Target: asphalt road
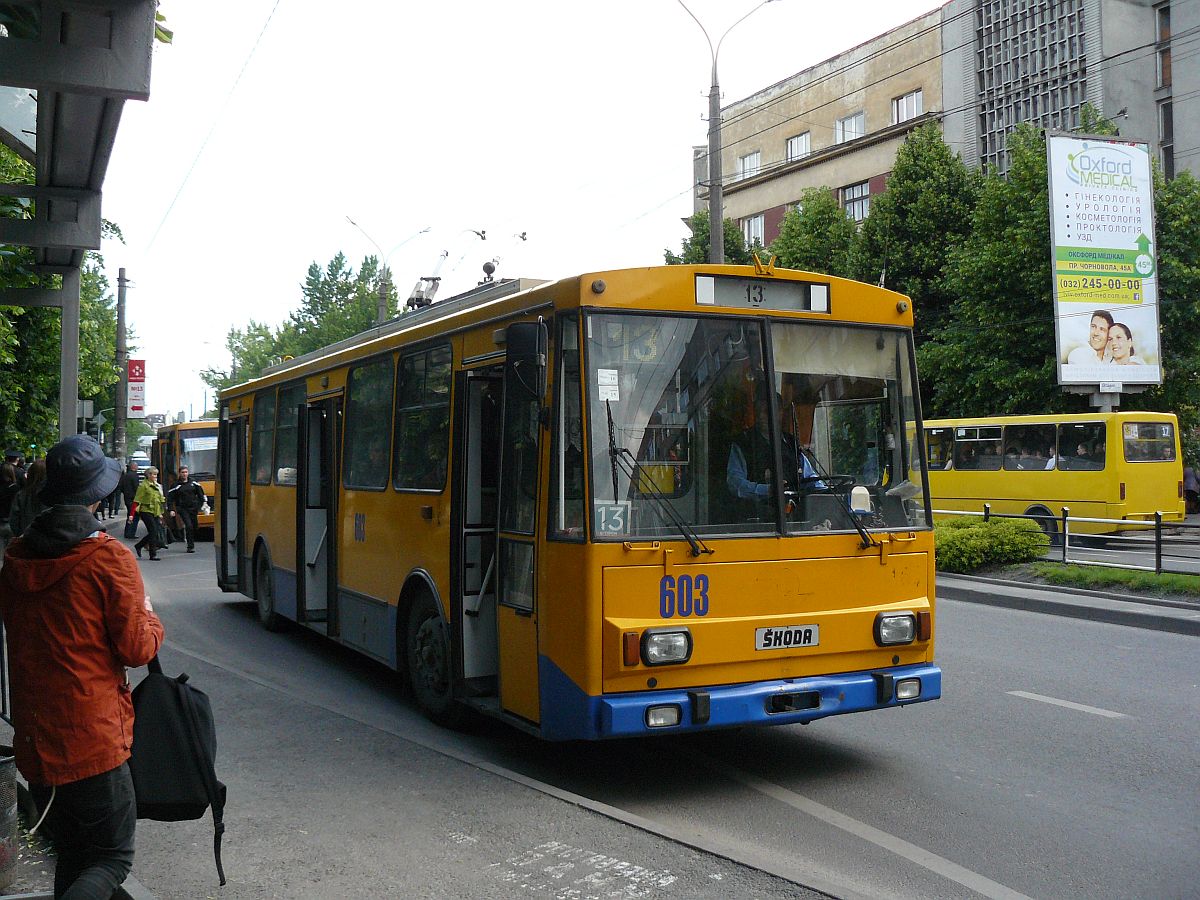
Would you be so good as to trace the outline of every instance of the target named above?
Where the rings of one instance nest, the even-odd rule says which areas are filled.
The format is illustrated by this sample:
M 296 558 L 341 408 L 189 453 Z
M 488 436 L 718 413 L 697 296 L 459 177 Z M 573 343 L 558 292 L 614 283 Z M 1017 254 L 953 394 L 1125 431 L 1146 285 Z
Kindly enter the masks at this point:
M 213 696 L 221 741 L 220 775 L 232 786 L 225 855 L 231 885 L 217 889 L 206 823 L 141 824 L 135 875 L 160 897 L 459 897 L 556 896 L 804 897 L 803 884 L 843 897 L 1193 897 L 1199 882 L 1200 713 L 1195 638 L 951 601 L 939 604 L 938 658 L 945 671 L 943 700 L 910 708 L 827 720 L 808 726 L 742 730 L 698 738 L 567 745 L 544 744 L 492 722 L 458 735 L 427 724 L 388 671 L 301 630 L 269 635 L 256 624 L 252 603 L 215 591 L 208 545 L 193 557 L 169 550 L 164 563 L 142 566 L 168 632 L 165 667 L 185 670 Z

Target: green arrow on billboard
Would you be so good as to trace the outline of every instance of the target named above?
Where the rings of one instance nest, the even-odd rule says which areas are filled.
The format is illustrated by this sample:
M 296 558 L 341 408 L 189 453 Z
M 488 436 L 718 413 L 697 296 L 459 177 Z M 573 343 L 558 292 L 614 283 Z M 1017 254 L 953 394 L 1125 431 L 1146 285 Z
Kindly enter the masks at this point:
M 1151 245 L 1150 239 L 1143 233 L 1138 236 L 1135 242 L 1140 252 L 1144 254 L 1148 253 Z

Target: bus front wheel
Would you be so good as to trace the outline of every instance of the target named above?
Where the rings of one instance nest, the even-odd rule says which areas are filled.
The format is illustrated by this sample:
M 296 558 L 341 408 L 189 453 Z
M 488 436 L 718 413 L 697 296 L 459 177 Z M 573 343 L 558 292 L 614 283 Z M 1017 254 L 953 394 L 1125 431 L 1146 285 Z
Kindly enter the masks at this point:
M 435 599 L 428 592 L 423 592 L 414 598 L 409 611 L 406 645 L 406 658 L 411 688 L 421 710 L 431 721 L 446 727 L 459 727 L 464 723 L 465 710 L 453 697 L 449 635 Z
M 255 573 L 255 593 L 258 615 L 261 624 L 269 631 L 279 631 L 283 624 L 281 617 L 275 611 L 273 580 L 269 560 L 265 549 L 256 556 Z

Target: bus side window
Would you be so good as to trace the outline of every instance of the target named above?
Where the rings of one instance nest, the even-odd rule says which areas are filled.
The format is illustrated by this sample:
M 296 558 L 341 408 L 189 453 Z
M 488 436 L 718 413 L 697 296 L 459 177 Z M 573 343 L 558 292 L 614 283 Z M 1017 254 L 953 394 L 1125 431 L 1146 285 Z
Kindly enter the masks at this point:
M 554 424 L 552 458 L 550 536 L 571 539 L 583 539 L 585 517 L 582 440 L 583 430 L 578 315 L 562 315 L 559 324 L 559 366 L 555 381 L 558 401 Z

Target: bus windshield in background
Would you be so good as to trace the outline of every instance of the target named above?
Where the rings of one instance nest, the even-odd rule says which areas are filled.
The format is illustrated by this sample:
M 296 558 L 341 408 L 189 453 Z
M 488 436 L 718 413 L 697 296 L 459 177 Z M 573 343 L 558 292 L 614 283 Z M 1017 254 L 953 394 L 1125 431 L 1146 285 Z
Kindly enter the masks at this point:
M 189 477 L 194 480 L 207 480 L 215 478 L 217 462 L 217 434 L 215 429 L 211 432 L 191 432 L 180 437 L 180 450 L 179 467 L 186 466 L 189 470 Z
M 587 319 L 589 421 L 592 452 L 593 532 L 599 540 L 679 535 L 681 521 L 701 534 L 778 534 L 779 486 L 783 484 L 788 533 L 854 529 L 847 502 L 853 486 L 866 528 L 911 527 L 926 521 L 921 486 L 906 481 L 905 428 L 915 417 L 907 335 L 899 331 L 776 321 L 770 324 L 775 373 L 766 372 L 763 322 L 751 319 L 595 314 Z M 778 419 L 769 421 L 772 404 Z
M 1175 460 L 1175 445 L 1174 426 L 1169 423 L 1143 423 L 1125 422 L 1123 426 L 1123 440 L 1125 460 L 1129 462 L 1167 462 Z

